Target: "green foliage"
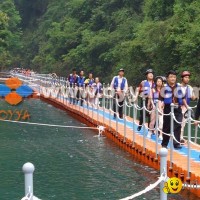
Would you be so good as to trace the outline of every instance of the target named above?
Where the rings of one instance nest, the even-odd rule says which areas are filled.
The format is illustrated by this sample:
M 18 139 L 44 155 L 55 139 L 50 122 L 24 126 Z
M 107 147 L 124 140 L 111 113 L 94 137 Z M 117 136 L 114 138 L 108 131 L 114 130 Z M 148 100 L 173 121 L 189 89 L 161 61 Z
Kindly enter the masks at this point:
M 17 62 L 19 57 L 18 58 L 18 54 L 19 50 L 23 47 L 20 40 L 21 32 L 18 26 L 20 22 L 21 19 L 19 14 L 15 7 L 14 2 L 11 0 L 8 0 L 4 1 L 0 1 L 0 65 L 3 70 L 3 67 L 8 66 Z
M 200 58 L 200 1 L 196 0 L 109 0 L 67 0 L 41 0 L 30 1 L 26 0 L 15 0 L 15 5 L 12 0 L 0 0 L 0 65 L 6 65 L 17 63 L 22 66 L 28 66 L 43 73 L 54 72 L 64 76 L 70 73 L 72 68 L 83 69 L 87 72 L 92 71 L 96 76 L 100 76 L 103 82 L 108 82 L 120 67 L 124 67 L 126 71 L 126 76 L 131 84 L 138 84 L 144 77 L 144 71 L 148 68 L 153 68 L 158 75 L 164 75 L 170 68 L 179 71 L 187 69 L 193 72 L 192 80 L 194 84 L 200 84 L 198 77 L 200 70 L 199 62 Z M 21 28 L 24 34 L 21 34 L 20 28 Z

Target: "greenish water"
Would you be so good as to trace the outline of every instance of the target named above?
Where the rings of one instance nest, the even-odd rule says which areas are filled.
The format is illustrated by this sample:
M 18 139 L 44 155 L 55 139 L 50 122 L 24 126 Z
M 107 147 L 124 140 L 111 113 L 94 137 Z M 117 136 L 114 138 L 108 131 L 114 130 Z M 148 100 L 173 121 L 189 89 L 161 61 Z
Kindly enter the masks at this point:
M 0 122 L 0 200 L 12 200 L 21 199 L 24 195 L 24 178 L 21 169 L 23 164 L 28 161 L 33 163 L 36 168 L 34 175 L 34 195 L 44 200 L 66 200 L 70 199 L 75 200 L 116 200 L 130 195 L 142 190 L 151 183 L 155 182 L 159 176 L 158 172 L 138 162 L 129 154 L 122 150 L 107 138 L 96 138 L 97 132 L 85 129 L 77 129 L 61 128 L 45 127 L 4 122 Z M 86 126 L 74 119 L 67 113 L 39 100 L 30 99 L 13 108 L 1 100 L 0 109 L 13 109 L 27 109 L 31 116 L 30 122 L 44 123 L 65 125 Z M 159 200 L 159 190 L 154 188 L 151 192 L 135 199 Z M 175 195 L 171 196 L 171 199 L 183 200 L 190 199 L 198 199 L 189 194 L 183 196 Z

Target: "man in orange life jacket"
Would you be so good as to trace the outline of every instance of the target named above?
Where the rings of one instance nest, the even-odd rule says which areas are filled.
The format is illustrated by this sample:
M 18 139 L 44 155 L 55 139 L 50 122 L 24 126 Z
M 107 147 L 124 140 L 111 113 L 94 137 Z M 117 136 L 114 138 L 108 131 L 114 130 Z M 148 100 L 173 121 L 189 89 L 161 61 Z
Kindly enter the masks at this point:
M 113 104 L 114 118 L 116 118 L 116 100 L 115 98 L 117 98 L 118 102 L 119 105 L 117 106 L 119 114 L 119 117 L 122 118 L 123 118 L 123 107 L 124 99 L 124 95 L 127 91 L 128 89 L 128 85 L 127 80 L 124 76 L 124 69 L 121 68 L 118 73 L 118 76 L 113 77 L 111 84 L 111 88 L 115 90 L 115 97 L 113 100 Z
M 145 102 L 146 108 L 148 103 L 148 98 L 151 96 L 152 90 L 154 87 L 154 80 L 153 82 L 154 77 L 154 73 L 152 69 L 148 69 L 145 73 L 146 77 L 146 80 L 144 80 L 140 83 L 139 88 L 139 95 L 141 98 L 145 98 Z M 141 130 L 143 122 L 143 110 L 141 110 L 140 113 L 139 121 L 139 125 L 137 129 L 139 131 Z M 141 99 L 141 108 L 143 105 L 143 103 Z M 150 119 L 149 117 L 148 122 L 149 124 Z
M 161 92 L 162 98 L 163 96 L 164 108 L 164 114 L 169 114 L 171 111 L 171 103 L 174 103 L 175 107 L 174 109 L 174 113 L 175 117 L 178 122 L 182 122 L 182 118 L 183 116 L 182 114 L 181 103 L 184 97 L 183 97 L 180 85 L 179 86 L 176 82 L 177 78 L 176 72 L 172 70 L 168 72 L 166 76 L 167 78 L 167 82 L 164 86 L 162 91 Z M 164 115 L 163 120 L 163 139 L 162 144 L 161 142 L 162 147 L 167 148 L 167 146 L 169 142 L 170 137 L 164 133 L 170 134 L 170 115 Z M 178 142 L 180 142 L 181 124 L 177 123 L 174 119 L 174 130 L 173 128 L 174 135 L 177 141 L 173 140 L 173 144 L 175 149 L 180 149 L 182 148 Z
M 72 74 L 69 75 L 68 79 L 70 87 L 70 103 L 76 104 L 75 103 L 75 94 L 74 90 L 75 86 L 77 83 L 78 75 L 76 73 L 76 69 L 73 69 Z

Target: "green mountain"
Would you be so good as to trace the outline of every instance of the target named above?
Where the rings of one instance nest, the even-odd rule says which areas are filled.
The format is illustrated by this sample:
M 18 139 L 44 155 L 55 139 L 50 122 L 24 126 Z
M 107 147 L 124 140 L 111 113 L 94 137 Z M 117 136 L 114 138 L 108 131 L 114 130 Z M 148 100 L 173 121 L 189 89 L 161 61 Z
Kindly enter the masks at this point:
M 42 73 L 55 72 L 63 76 L 67 76 L 73 68 L 84 69 L 87 73 L 91 71 L 95 76 L 99 76 L 104 83 L 110 81 L 112 76 L 116 74 L 118 69 L 122 67 L 126 69 L 126 76 L 131 84 L 138 84 L 144 77 L 145 70 L 149 68 L 153 68 L 157 75 L 164 75 L 170 69 L 174 69 L 180 72 L 183 70 L 190 70 L 192 73 L 192 83 L 198 85 L 200 81 L 198 77 L 200 70 L 200 1 L 196 0 L 103 0 L 61 0 L 57 1 L 53 0 L 0 0 L 0 65 L 2 69 L 19 66 L 30 68 Z

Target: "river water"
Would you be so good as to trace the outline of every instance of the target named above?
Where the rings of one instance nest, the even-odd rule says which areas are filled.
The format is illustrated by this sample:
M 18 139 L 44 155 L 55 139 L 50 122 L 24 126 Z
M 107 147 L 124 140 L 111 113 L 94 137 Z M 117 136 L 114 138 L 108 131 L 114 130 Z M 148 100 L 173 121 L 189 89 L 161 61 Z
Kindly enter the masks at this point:
M 157 171 L 144 165 L 136 160 L 129 154 L 121 149 L 115 144 L 105 137 L 101 138 L 97 137 L 98 132 L 86 129 L 59 128 L 53 127 L 30 125 L 5 122 L 0 122 L 0 200 L 14 200 L 21 199 L 24 195 L 24 177 L 21 169 L 23 164 L 27 162 L 31 162 L 35 165 L 34 182 L 34 195 L 44 200 L 103 200 L 116 200 L 130 195 L 142 190 L 151 183 L 155 182 L 160 174 Z M 54 107 L 40 100 L 32 99 L 27 99 L 19 105 L 14 107 L 10 106 L 3 100 L 0 101 L 0 110 L 27 110 L 31 116 L 28 122 L 32 122 L 54 124 L 80 126 L 85 127 L 85 125 L 72 118 L 69 113 Z M 158 188 L 135 199 L 159 200 L 159 190 Z M 198 199 L 187 193 L 183 196 L 177 195 L 170 196 L 170 199 L 182 200 L 191 199 Z M 15 119 L 18 115 L 15 115 L 11 118 Z

